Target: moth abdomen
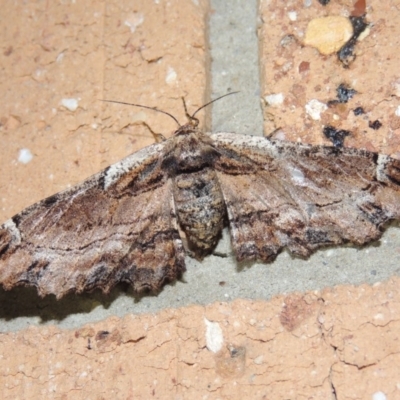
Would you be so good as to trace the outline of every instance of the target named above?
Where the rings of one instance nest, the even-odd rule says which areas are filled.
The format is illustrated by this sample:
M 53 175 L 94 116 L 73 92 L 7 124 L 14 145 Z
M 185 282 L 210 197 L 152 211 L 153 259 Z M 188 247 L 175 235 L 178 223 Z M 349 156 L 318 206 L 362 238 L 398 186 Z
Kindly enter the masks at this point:
M 197 257 L 201 258 L 212 251 L 220 238 L 226 217 L 226 209 L 223 197 L 215 171 L 210 168 L 205 168 L 196 172 L 179 174 L 175 177 L 173 190 L 174 194 L 174 199 L 177 212 L 178 221 L 186 235 L 189 247 Z

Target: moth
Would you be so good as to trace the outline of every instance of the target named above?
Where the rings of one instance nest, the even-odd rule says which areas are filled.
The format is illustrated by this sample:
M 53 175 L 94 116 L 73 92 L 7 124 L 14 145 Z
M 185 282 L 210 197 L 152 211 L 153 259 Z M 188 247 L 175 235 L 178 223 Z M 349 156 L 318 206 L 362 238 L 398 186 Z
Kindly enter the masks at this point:
M 75 186 L 30 206 L 0 226 L 0 282 L 6 290 L 19 285 L 35 286 L 40 296 L 53 293 L 59 298 L 71 291 L 80 293 L 98 288 L 107 292 L 119 282 L 128 282 L 136 292 L 160 289 L 165 283 L 177 279 L 185 270 L 185 248 L 182 237 L 191 255 L 201 259 L 213 251 L 225 225 L 229 227 L 232 245 L 237 260 L 259 260 L 270 263 L 284 247 L 299 257 L 306 257 L 322 246 L 350 243 L 361 245 L 379 238 L 387 220 L 400 219 L 400 161 L 388 156 L 357 149 L 309 145 L 233 133 L 205 133 L 198 129 L 197 110 L 184 125 L 179 127 L 170 138 L 142 149 Z

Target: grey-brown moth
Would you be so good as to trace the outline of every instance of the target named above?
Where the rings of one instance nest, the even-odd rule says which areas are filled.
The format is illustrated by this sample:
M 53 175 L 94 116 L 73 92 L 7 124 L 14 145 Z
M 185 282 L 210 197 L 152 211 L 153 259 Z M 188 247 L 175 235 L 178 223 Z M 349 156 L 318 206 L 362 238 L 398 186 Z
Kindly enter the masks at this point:
M 190 253 L 200 259 L 212 252 L 225 225 L 229 227 L 233 249 L 238 260 L 261 260 L 270 263 L 284 247 L 297 256 L 307 257 L 319 247 L 349 242 L 360 245 L 379 238 L 387 220 L 400 219 L 400 161 L 385 155 L 355 149 L 307 145 L 233 133 L 204 133 L 199 130 L 197 119 L 191 118 L 188 124 L 179 127 L 171 138 L 144 148 L 71 188 L 47 198 L 27 208 L 0 226 L 0 282 L 6 290 L 19 285 L 35 286 L 41 296 L 52 293 L 59 298 L 70 291 L 81 292 L 99 288 L 106 292 L 119 282 L 128 282 L 136 291 L 157 290 L 165 283 L 179 277 L 185 271 L 185 251 L 182 239 L 183 234 Z

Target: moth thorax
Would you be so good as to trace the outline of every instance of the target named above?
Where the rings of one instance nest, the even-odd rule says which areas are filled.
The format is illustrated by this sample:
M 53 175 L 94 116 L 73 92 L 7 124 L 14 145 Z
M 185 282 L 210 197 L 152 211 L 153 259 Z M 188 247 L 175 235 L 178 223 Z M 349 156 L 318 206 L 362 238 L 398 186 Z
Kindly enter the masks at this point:
M 205 143 L 197 133 L 191 132 L 188 136 L 182 137 L 175 149 L 174 156 L 178 171 L 183 172 L 188 172 L 199 171 L 204 168 L 212 166 L 217 155 L 214 149 L 209 144 Z

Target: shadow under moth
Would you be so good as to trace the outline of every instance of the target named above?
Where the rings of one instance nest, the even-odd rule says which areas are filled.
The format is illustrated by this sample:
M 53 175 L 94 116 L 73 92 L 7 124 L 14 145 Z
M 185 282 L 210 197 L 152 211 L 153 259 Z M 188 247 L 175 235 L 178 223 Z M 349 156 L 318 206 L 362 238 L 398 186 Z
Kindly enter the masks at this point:
M 19 285 L 35 286 L 41 296 L 52 293 L 59 298 L 71 291 L 79 293 L 99 288 L 106 293 L 119 282 L 129 282 L 135 291 L 160 289 L 164 283 L 175 280 L 185 271 L 185 249 L 180 236 L 185 236 L 190 253 L 200 259 L 212 252 L 225 225 L 229 226 L 232 244 L 237 260 L 253 260 L 272 261 L 284 247 L 297 256 L 306 257 L 322 246 L 350 243 L 361 245 L 379 238 L 387 220 L 400 219 L 400 161 L 387 156 L 358 149 L 308 145 L 233 133 L 204 133 L 197 129 L 198 121 L 192 114 L 187 124 L 179 127 L 171 138 L 144 148 L 71 188 L 47 198 L 27 208 L 0 226 L 0 283 L 7 290 Z

